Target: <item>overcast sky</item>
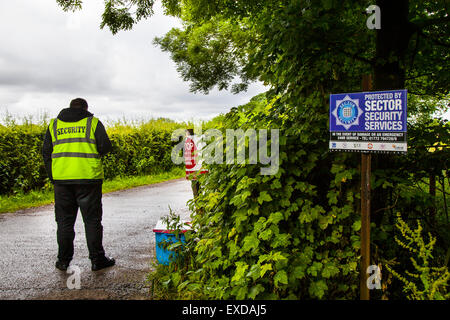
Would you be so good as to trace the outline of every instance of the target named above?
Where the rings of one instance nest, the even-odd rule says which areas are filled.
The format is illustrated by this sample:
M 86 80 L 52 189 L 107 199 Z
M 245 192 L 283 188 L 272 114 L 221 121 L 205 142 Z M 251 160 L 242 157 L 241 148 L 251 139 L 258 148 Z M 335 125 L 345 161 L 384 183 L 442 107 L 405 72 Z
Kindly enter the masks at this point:
M 231 108 L 247 102 L 253 96 L 265 90 L 261 84 L 254 84 L 247 92 L 235 95 L 225 91 L 214 90 L 208 95 L 189 93 L 189 83 L 181 80 L 169 55 L 152 44 L 154 36 L 162 36 L 173 27 L 179 26 L 178 20 L 163 15 L 158 4 L 155 8 L 155 15 L 149 19 L 141 22 L 130 31 L 122 31 L 113 36 L 107 28 L 100 30 L 101 17 L 104 7 L 104 0 L 93 0 L 85 1 L 83 10 L 75 13 L 62 11 L 57 5 L 55 0 L 1 0 L 0 5 L 0 118 L 7 112 L 16 116 L 47 114 L 53 118 L 63 108 L 68 107 L 71 99 L 78 97 L 86 98 L 90 106 L 90 111 L 105 121 L 124 117 L 128 119 L 147 118 L 164 116 L 177 120 L 209 119 L 220 113 L 225 113 Z M 450 112 L 446 113 L 445 118 L 450 119 Z
M 104 8 L 102 0 L 94 0 L 84 1 L 84 10 L 74 13 L 65 13 L 57 5 L 55 0 L 22 0 L 4 1 L 0 2 L 0 114 L 8 112 L 14 115 L 35 115 L 47 112 L 52 118 L 63 108 L 68 107 L 71 99 L 78 97 L 87 98 L 92 113 L 104 120 L 120 118 L 124 116 L 128 119 L 158 117 L 163 116 L 178 120 L 208 119 L 220 113 L 225 113 L 232 107 L 245 103 L 253 96 L 265 90 L 261 84 L 252 85 L 248 92 L 235 95 L 225 91 L 214 90 L 208 95 L 190 93 L 189 84 L 181 79 L 169 55 L 152 44 L 154 37 L 163 35 L 173 27 L 179 26 L 178 20 L 163 15 L 159 6 L 155 7 L 155 15 L 149 19 L 141 22 L 130 31 L 122 31 L 113 36 L 107 28 L 100 30 L 101 16 Z

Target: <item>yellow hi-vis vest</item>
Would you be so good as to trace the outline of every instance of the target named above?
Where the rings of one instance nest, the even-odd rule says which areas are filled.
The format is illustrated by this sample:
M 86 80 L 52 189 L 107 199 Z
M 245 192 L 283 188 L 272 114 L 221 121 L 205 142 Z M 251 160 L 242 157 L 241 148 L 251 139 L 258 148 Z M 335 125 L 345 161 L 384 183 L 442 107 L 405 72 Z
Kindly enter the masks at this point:
M 103 169 L 99 153 L 98 153 L 94 134 L 98 123 L 98 119 L 94 117 L 88 117 L 76 122 L 64 122 L 58 119 L 53 119 L 50 121 L 49 128 L 51 135 L 53 147 L 52 157 L 52 174 L 53 180 L 73 180 L 96 179 L 104 179 Z

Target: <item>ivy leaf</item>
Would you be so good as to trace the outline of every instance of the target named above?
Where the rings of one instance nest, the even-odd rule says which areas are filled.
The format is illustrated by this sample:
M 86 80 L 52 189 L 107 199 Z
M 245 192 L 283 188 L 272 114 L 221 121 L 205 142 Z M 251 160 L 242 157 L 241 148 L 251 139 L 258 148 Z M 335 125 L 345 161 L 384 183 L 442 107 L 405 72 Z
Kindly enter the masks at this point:
M 256 297 L 261 293 L 265 291 L 264 286 L 260 285 L 262 284 L 258 284 L 250 288 L 248 295 L 249 298 L 252 299 L 256 299 Z
M 324 280 L 318 280 L 320 281 L 312 282 L 310 285 L 308 290 L 311 297 L 316 297 L 320 299 L 323 297 L 328 288 Z
M 284 218 L 283 214 L 280 212 L 276 212 L 271 214 L 270 213 L 269 219 L 268 217 L 267 223 L 272 223 L 276 225 L 280 222 L 279 221 L 283 220 Z
M 268 271 L 272 270 L 272 264 L 268 263 L 270 264 L 265 264 L 261 266 L 260 276 L 261 278 L 264 277 L 265 273 Z
M 283 247 L 287 247 L 290 243 L 291 234 L 284 233 L 282 234 L 278 234 L 274 239 L 271 245 L 272 248 Z
M 245 297 L 248 291 L 248 287 L 246 286 L 239 286 L 235 288 L 237 289 L 236 298 L 238 300 L 243 300 Z
M 244 239 L 244 243 L 242 248 L 243 252 L 247 252 L 258 248 L 260 241 L 253 235 L 249 235 L 251 236 L 246 236 Z
M 231 280 L 231 282 L 237 282 L 243 278 L 248 267 L 249 266 L 245 263 L 240 261 L 236 263 L 236 271 L 234 275 Z
M 243 192 L 241 196 L 242 201 L 245 201 L 251 194 L 251 192 L 247 190 Z
M 352 247 L 357 250 L 361 249 L 360 248 L 360 237 L 355 235 L 352 235 L 350 238 L 350 239 L 352 243 Z
M 271 189 L 278 189 L 282 187 L 282 186 L 279 179 L 275 179 L 272 183 L 271 185 Z
M 322 277 L 327 278 L 333 277 L 335 275 L 339 274 L 340 271 L 339 270 L 334 264 L 329 263 L 327 264 L 326 264 L 322 271 Z
M 271 229 L 266 229 L 266 230 L 260 233 L 259 237 L 261 240 L 265 240 L 266 241 L 270 239 L 273 233 Z
M 254 279 L 253 280 L 253 281 L 257 281 L 255 280 L 259 277 L 260 271 L 260 265 L 258 264 L 253 264 L 248 273 L 247 272 L 246 277 Z
M 272 201 L 272 197 L 266 192 L 268 191 L 262 191 L 259 196 L 257 200 L 259 204 L 261 204 L 265 201 L 268 202 Z
M 294 278 L 295 279 L 301 279 L 305 277 L 305 275 L 304 268 L 302 266 L 298 266 L 296 267 L 295 267 L 293 272 L 292 275 Z
M 359 221 L 355 221 L 352 226 L 352 228 L 355 232 L 360 230 L 361 228 L 361 220 L 357 220 Z
M 282 270 L 277 272 L 274 278 L 274 284 L 277 288 L 279 283 L 284 284 L 288 284 L 288 278 L 285 270 Z
M 236 227 L 240 227 L 239 226 L 243 220 L 244 221 L 248 219 L 248 218 L 246 210 L 239 209 L 241 210 L 237 210 L 234 215 L 236 220 Z
M 279 261 L 283 261 L 288 260 L 288 258 L 284 256 L 281 252 L 278 251 L 273 254 L 271 252 L 271 257 L 272 261 L 276 261 L 275 262 Z
M 243 202 L 242 196 L 240 193 L 236 195 L 230 200 L 230 204 L 232 204 L 236 206 L 237 207 L 239 207 Z
M 313 265 L 308 268 L 308 273 L 313 276 L 317 276 L 319 271 L 321 271 L 323 264 L 319 262 L 314 262 Z
M 332 221 L 332 217 L 330 216 L 321 216 L 319 219 L 319 227 L 323 230 L 325 230 Z
M 337 204 L 338 202 L 338 198 L 337 200 L 338 194 L 338 193 L 334 191 L 329 191 L 331 192 L 328 192 L 327 196 L 328 200 L 329 198 L 328 203 L 331 205 Z

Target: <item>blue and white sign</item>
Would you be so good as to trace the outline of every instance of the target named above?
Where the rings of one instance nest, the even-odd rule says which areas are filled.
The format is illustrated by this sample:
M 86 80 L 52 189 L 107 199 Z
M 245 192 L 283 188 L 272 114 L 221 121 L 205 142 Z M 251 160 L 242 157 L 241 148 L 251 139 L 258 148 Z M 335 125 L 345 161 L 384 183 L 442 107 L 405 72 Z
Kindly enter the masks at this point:
M 330 151 L 376 152 L 389 152 L 406 153 L 407 149 L 406 135 L 407 129 L 407 90 L 394 90 L 390 91 L 367 92 L 334 94 L 330 95 Z

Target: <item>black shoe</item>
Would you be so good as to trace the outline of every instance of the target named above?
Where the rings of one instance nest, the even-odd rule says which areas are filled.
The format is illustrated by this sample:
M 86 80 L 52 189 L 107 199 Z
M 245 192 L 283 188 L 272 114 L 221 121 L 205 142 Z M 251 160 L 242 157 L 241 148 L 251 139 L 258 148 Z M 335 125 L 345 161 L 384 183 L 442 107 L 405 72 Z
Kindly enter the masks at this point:
M 110 267 L 115 265 L 115 260 L 116 259 L 112 258 L 105 257 L 104 260 L 99 261 L 101 262 L 94 262 L 93 261 L 91 270 L 94 271 L 98 271 L 102 269 Z
M 69 266 L 70 262 L 60 261 L 62 260 L 57 260 L 57 261 L 55 265 L 56 268 L 62 271 L 66 271 Z

